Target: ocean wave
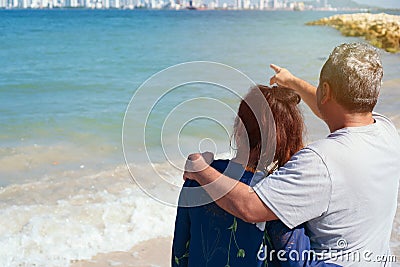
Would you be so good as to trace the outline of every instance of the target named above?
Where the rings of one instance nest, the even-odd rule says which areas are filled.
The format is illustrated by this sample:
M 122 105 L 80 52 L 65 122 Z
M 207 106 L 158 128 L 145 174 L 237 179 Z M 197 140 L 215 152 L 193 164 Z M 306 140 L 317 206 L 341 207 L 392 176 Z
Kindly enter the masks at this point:
M 125 166 L 121 165 L 113 169 L 82 177 L 78 179 L 54 179 L 48 178 L 35 182 L 8 186 L 0 190 L 0 266 L 68 266 L 72 260 L 88 259 L 99 253 L 115 251 L 126 251 L 139 242 L 153 238 L 172 235 L 175 212 L 175 208 L 164 205 L 150 198 L 139 189 L 131 180 Z M 131 166 L 137 168 L 141 166 Z

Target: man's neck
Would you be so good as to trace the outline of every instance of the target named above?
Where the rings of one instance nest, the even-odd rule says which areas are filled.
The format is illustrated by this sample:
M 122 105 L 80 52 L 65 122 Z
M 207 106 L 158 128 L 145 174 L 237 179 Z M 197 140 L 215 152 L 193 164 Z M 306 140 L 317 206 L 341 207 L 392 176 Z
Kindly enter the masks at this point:
M 330 131 L 333 132 L 340 129 L 350 127 L 360 127 L 369 125 L 374 123 L 374 119 L 372 115 L 372 112 L 369 112 L 365 113 L 345 113 L 337 114 L 337 116 L 327 122 L 329 127 Z

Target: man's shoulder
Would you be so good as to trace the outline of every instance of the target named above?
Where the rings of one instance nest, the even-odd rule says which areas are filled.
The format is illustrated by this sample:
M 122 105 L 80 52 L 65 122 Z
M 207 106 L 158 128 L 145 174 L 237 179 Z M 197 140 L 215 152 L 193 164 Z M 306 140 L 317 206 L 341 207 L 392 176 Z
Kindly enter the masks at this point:
M 386 116 L 382 114 L 375 112 L 372 113 L 374 119 L 376 120 L 383 121 L 388 124 L 392 125 L 394 128 L 394 125 L 392 121 Z
M 350 154 L 354 148 L 354 142 L 353 144 L 351 133 L 342 132 L 342 133 L 331 134 L 324 138 L 313 142 L 307 145 L 304 149 L 311 151 L 321 159 L 327 169 L 329 169 L 328 165 L 328 158 L 335 158 Z
M 321 152 L 329 149 L 335 143 L 335 139 L 330 136 L 329 136 L 322 139 L 314 141 L 308 144 L 308 145 L 304 148 L 307 149 L 314 152 L 315 153 L 320 156 Z
M 323 172 L 327 172 L 327 168 L 324 159 L 324 154 L 320 152 L 320 150 L 315 147 L 311 144 L 310 144 L 299 151 L 294 155 L 291 158 L 285 165 L 278 169 L 278 172 L 284 173 L 293 170 L 298 173 L 302 172 L 310 174 L 314 173 Z
M 381 114 L 377 113 L 374 112 L 373 115 L 374 120 L 381 126 L 379 127 L 384 127 L 390 131 L 392 131 L 395 133 L 397 133 L 397 129 L 395 125 L 391 119 Z
M 323 157 L 324 153 L 329 153 L 334 146 L 336 151 L 339 147 L 346 149 L 351 148 L 355 145 L 353 141 L 360 138 L 360 133 L 370 135 L 375 138 L 377 133 L 381 134 L 384 132 L 386 137 L 400 140 L 399 136 L 398 131 L 392 121 L 387 117 L 378 113 L 373 113 L 373 117 L 375 121 L 374 125 L 371 125 L 363 127 L 353 127 L 340 129 L 330 134 L 326 137 L 308 144 L 306 148 L 312 150 L 316 153 Z

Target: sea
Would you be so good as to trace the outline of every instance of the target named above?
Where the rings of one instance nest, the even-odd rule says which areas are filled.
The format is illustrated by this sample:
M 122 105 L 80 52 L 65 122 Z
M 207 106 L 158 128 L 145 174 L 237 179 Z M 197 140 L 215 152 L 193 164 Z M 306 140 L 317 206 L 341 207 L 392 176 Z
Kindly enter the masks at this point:
M 128 250 L 141 241 L 173 235 L 176 199 L 182 182 L 182 169 L 186 156 L 192 152 L 212 151 L 219 157 L 229 157 L 235 152 L 231 140 L 233 122 L 239 100 L 254 83 L 267 84 L 274 73 L 268 66 L 272 63 L 288 68 L 292 73 L 316 85 L 321 67 L 334 47 L 345 42 L 364 42 L 363 38 L 345 37 L 333 28 L 304 25 L 309 21 L 332 15 L 338 12 L 318 11 L 291 12 L 287 11 L 183 10 L 109 10 L 56 9 L 52 10 L 0 10 L 0 266 L 68 266 L 73 261 L 90 258 L 99 253 Z M 400 130 L 400 55 L 380 51 L 385 72 L 382 92 L 376 111 L 390 117 Z M 305 139 L 309 143 L 330 133 L 302 102 L 301 107 L 307 128 Z M 391 243 L 392 251 L 400 259 L 400 214 L 398 210 L 393 227 Z

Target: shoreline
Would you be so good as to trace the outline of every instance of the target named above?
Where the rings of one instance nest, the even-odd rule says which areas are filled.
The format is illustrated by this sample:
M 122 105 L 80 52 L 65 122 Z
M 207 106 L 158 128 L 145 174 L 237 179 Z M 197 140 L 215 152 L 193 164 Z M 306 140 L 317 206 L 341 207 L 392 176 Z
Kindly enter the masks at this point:
M 121 266 L 128 267 L 132 266 L 139 267 L 169 267 L 171 260 L 172 237 L 160 237 L 138 243 L 128 251 L 120 251 L 105 253 L 100 253 L 88 260 L 71 261 L 70 267 L 100 267 Z
M 117 266 L 136 267 L 170 267 L 171 261 L 172 236 L 168 237 L 160 237 L 141 242 L 134 246 L 128 251 L 117 251 L 105 253 L 100 253 L 87 260 L 72 260 L 69 267 L 113 267 Z M 400 267 L 400 248 L 396 247 L 391 247 L 391 255 L 396 256 L 396 261 L 391 263 L 393 267 Z M 392 233 L 392 238 L 396 235 L 394 231 Z

